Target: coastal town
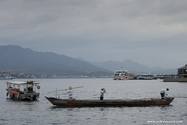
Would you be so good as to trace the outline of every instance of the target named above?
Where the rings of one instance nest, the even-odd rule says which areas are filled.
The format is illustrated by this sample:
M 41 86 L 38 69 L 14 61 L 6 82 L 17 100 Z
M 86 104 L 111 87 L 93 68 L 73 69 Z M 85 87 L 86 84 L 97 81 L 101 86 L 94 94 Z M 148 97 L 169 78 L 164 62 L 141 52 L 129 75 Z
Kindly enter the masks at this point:
M 113 75 L 105 75 L 107 76 L 102 75 L 98 76 L 91 75 L 87 76 L 89 75 L 71 75 L 67 76 L 58 74 L 43 74 L 37 75 L 39 74 L 25 73 L 12 73 L 9 71 L 0 71 L 0 79 L 19 79 L 36 78 L 114 78 L 115 81 L 116 80 L 123 80 L 123 78 L 119 76 L 120 75 L 122 74 L 118 73 L 119 79 L 115 79 L 114 76 L 116 75 L 116 71 Z M 127 73 L 125 74 L 129 77 L 125 79 L 132 80 L 150 80 L 157 79 L 172 78 L 185 77 L 187 76 L 182 74 L 186 74 L 187 66 L 185 68 L 185 71 L 181 72 L 181 70 L 177 72 L 179 73 L 177 74 L 155 74 L 147 73 L 141 74 Z M 119 71 L 118 69 L 117 73 Z

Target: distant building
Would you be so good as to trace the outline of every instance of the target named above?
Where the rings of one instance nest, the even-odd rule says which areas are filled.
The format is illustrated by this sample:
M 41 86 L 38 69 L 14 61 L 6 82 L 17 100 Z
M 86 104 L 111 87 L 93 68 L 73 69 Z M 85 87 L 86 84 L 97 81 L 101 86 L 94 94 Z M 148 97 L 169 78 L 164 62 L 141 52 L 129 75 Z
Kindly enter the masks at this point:
M 178 68 L 178 74 L 177 74 L 179 78 L 187 78 L 187 63 L 186 65 L 180 68 Z
M 178 73 L 176 78 L 167 78 L 165 77 L 163 81 L 166 82 L 187 82 L 187 63 L 186 65 L 180 68 L 178 68 Z
M 0 80 L 9 80 L 14 78 L 10 75 L 10 72 L 2 71 L 0 71 Z

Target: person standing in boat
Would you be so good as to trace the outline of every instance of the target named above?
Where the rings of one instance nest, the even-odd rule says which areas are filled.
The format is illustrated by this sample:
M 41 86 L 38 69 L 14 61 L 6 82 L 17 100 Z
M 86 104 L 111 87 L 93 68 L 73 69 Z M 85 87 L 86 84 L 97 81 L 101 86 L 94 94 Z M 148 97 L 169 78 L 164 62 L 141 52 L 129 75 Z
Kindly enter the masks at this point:
M 73 91 L 71 86 L 70 85 L 67 93 L 70 100 L 73 99 Z
M 167 98 L 165 97 L 168 96 L 167 91 L 169 91 L 169 88 L 165 88 L 167 89 L 162 89 L 160 93 L 161 94 L 161 98 L 163 99 Z
M 100 94 L 100 100 L 103 100 L 104 98 L 104 93 L 107 91 L 103 88 L 102 87 Z
M 63 89 L 66 90 L 64 93 L 61 94 L 66 98 L 70 100 L 73 99 L 73 93 L 71 85 L 70 87 L 69 85 L 68 89 Z

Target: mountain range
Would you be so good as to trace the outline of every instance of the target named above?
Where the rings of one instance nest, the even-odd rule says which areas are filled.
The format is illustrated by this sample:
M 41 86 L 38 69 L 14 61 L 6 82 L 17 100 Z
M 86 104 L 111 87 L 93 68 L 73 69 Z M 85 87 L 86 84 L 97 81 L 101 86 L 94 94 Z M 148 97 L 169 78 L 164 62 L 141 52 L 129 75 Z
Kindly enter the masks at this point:
M 111 71 L 120 70 L 121 68 L 128 71 L 128 73 L 142 74 L 146 73 L 157 74 L 177 74 L 177 69 L 164 69 L 160 67 L 155 67 L 151 68 L 145 65 L 140 64 L 135 62 L 128 59 L 125 60 L 121 62 L 117 61 L 112 61 L 96 62 L 92 62 L 92 64 L 98 67 L 103 67 L 101 68 L 107 69 Z
M 23 48 L 19 46 L 15 45 L 10 45 L 6 46 L 0 46 L 0 70 L 11 70 L 12 72 L 39 74 L 56 74 L 68 76 L 71 75 L 77 75 L 75 76 L 84 75 L 95 75 L 93 76 L 102 75 L 110 75 L 113 73 L 112 72 L 102 68 L 97 67 L 91 64 L 84 61 L 82 61 L 63 55 L 59 55 L 52 52 L 40 52 L 34 51 L 28 48 Z
M 137 73 L 135 74 L 142 73 L 163 74 L 176 74 L 177 70 L 178 69 L 163 69 L 159 67 L 157 67 L 151 68 L 145 65 L 140 64 L 127 59 L 122 62 L 115 61 L 95 62 L 89 62 L 85 60 L 80 58 L 76 59 L 63 55 L 59 55 L 52 52 L 40 52 L 34 51 L 28 48 L 23 48 L 19 46 L 15 45 L 8 45 L 6 46 L 0 46 L 0 70 L 4 70 L 5 71 L 10 70 L 15 73 L 17 72 L 22 73 L 43 74 L 57 74 L 67 76 L 73 75 L 77 76 L 82 75 L 94 76 L 109 75 L 113 75 L 114 71 L 120 69 L 121 67 L 126 70 L 130 73 Z

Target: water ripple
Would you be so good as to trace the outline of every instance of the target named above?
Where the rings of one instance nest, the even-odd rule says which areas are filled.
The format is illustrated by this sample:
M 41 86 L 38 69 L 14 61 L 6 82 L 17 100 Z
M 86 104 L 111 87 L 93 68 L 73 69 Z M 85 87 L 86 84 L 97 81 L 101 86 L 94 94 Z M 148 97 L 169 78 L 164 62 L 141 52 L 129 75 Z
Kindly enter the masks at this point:
M 38 101 L 32 102 L 27 102 L 13 101 L 10 99 L 6 99 L 6 91 L 3 89 L 7 86 L 4 82 L 0 81 L 1 86 L 0 89 L 1 94 L 0 95 L 0 124 L 5 125 L 15 124 L 24 125 L 31 125 L 29 124 L 39 125 L 43 124 L 48 125 L 59 125 L 63 124 L 70 125 L 92 125 L 99 124 L 120 125 L 124 124 L 129 125 L 133 124 L 138 125 L 144 125 L 149 124 L 146 122 L 151 120 L 158 121 L 175 121 L 182 120 L 183 124 L 187 124 L 187 112 L 186 108 L 187 104 L 187 93 L 186 95 L 187 84 L 171 83 L 165 83 L 155 80 L 143 80 L 115 81 L 111 79 L 55 79 L 51 80 L 43 79 L 39 79 L 42 87 L 41 91 L 41 95 Z M 99 99 L 100 90 L 103 86 L 107 91 L 105 94 L 105 99 L 123 99 L 160 97 L 160 89 L 168 87 L 170 88 L 169 95 L 175 97 L 174 101 L 172 102 L 170 106 L 159 106 L 137 107 L 95 107 L 85 108 L 87 107 L 79 108 L 61 108 L 54 106 L 48 101 L 46 100 L 44 96 L 53 96 L 46 93 L 52 90 L 66 88 L 69 86 L 75 87 L 78 86 L 84 86 L 84 88 L 79 89 L 75 89 L 73 95 L 78 99 Z M 57 94 L 62 97 L 62 92 Z

